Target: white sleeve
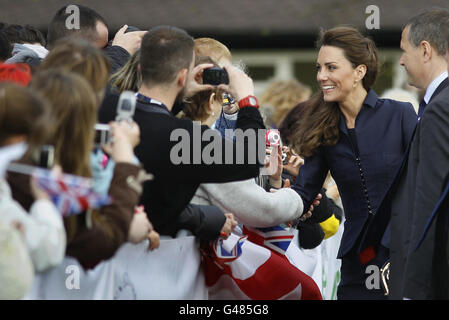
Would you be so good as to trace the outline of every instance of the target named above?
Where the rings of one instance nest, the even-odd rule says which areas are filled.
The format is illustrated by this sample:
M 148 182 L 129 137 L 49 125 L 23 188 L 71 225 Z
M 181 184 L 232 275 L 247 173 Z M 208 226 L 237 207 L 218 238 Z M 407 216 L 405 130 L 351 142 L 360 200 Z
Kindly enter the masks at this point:
M 4 223 L 1 214 L 0 217 L 0 294 L 0 299 L 22 299 L 31 288 L 34 275 L 34 271 L 33 264 L 31 260 L 24 240 L 19 231 L 15 230 L 12 226 L 10 222 Z
M 26 237 L 28 246 L 36 271 L 42 271 L 46 269 L 60 264 L 65 255 L 66 243 L 66 237 L 65 230 L 62 218 L 55 206 L 48 200 L 39 200 L 34 202 L 30 209 L 30 221 L 26 226 Z
M 29 215 L 20 205 L 20 204 L 11 198 L 4 197 L 2 203 L 1 209 L 2 219 L 8 223 L 15 221 L 22 223 L 25 231 L 25 241 L 31 258 L 36 271 L 43 271 L 48 268 L 58 265 L 63 259 L 65 254 L 66 240 L 65 230 L 61 216 L 51 201 L 47 200 L 39 200 L 33 203 Z
M 279 189 L 277 192 L 273 193 L 266 192 L 263 188 L 257 185 L 253 179 L 248 180 L 217 184 L 203 184 L 199 187 L 206 192 L 212 204 L 217 206 L 226 212 L 232 212 L 241 223 L 254 227 L 266 227 L 273 226 L 293 220 L 299 217 L 303 211 L 303 203 L 301 198 L 296 191 L 288 188 Z

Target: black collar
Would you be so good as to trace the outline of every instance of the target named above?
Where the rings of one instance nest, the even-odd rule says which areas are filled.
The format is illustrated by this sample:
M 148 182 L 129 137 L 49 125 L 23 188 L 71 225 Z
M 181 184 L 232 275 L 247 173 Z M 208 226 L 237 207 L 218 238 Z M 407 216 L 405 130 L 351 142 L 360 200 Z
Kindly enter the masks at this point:
M 135 107 L 146 112 L 161 113 L 165 114 L 173 116 L 172 115 L 172 114 L 165 104 L 155 99 L 146 96 L 140 93 L 137 93 L 136 96 L 139 103 Z

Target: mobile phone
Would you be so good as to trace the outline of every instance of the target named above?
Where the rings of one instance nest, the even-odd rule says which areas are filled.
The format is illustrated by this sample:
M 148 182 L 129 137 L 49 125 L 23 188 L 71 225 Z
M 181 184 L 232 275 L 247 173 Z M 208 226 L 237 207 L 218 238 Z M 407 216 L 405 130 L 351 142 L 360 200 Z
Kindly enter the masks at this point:
M 120 121 L 125 120 L 131 123 L 133 121 L 134 111 L 135 113 L 136 100 L 136 96 L 134 92 L 130 91 L 125 91 L 120 94 L 120 95 L 117 107 L 116 116 L 116 117 L 115 121 L 119 122 Z
M 95 147 L 101 147 L 106 144 L 110 142 L 110 129 L 109 125 L 97 123 L 94 127 L 95 131 L 95 139 L 94 141 Z
M 221 84 L 229 84 L 229 79 L 227 71 L 223 68 L 215 67 L 211 67 L 213 68 L 204 69 L 203 71 L 203 75 L 202 79 L 204 84 L 218 85 Z
M 54 163 L 54 147 L 51 145 L 42 145 L 40 149 L 38 159 L 38 165 L 43 168 L 47 168 L 48 169 L 53 167 Z

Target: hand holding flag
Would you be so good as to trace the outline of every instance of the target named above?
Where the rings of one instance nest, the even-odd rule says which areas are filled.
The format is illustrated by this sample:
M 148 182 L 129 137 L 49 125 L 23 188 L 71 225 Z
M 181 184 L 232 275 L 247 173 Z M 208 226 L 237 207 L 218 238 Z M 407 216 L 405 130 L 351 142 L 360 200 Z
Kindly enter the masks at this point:
M 110 204 L 111 200 L 109 196 L 99 194 L 93 191 L 93 179 L 68 174 L 63 174 L 59 172 L 21 164 L 13 163 L 8 166 L 8 171 L 31 175 L 33 179 L 37 182 L 37 188 L 32 186 L 33 190 L 42 196 L 42 190 L 47 194 L 63 217 L 79 214 L 89 209 L 96 209 L 102 206 Z

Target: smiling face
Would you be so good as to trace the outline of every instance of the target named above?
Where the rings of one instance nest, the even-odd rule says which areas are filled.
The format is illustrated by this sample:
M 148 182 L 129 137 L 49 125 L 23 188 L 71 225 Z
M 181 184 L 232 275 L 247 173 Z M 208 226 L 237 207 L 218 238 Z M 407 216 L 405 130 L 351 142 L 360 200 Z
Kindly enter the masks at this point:
M 361 79 L 357 69 L 353 67 L 351 63 L 344 55 L 343 49 L 332 46 L 322 46 L 319 51 L 317 61 L 317 80 L 324 95 L 324 100 L 327 102 L 342 102 L 346 100 L 348 96 L 352 93 L 357 86 L 357 82 L 360 82 Z

